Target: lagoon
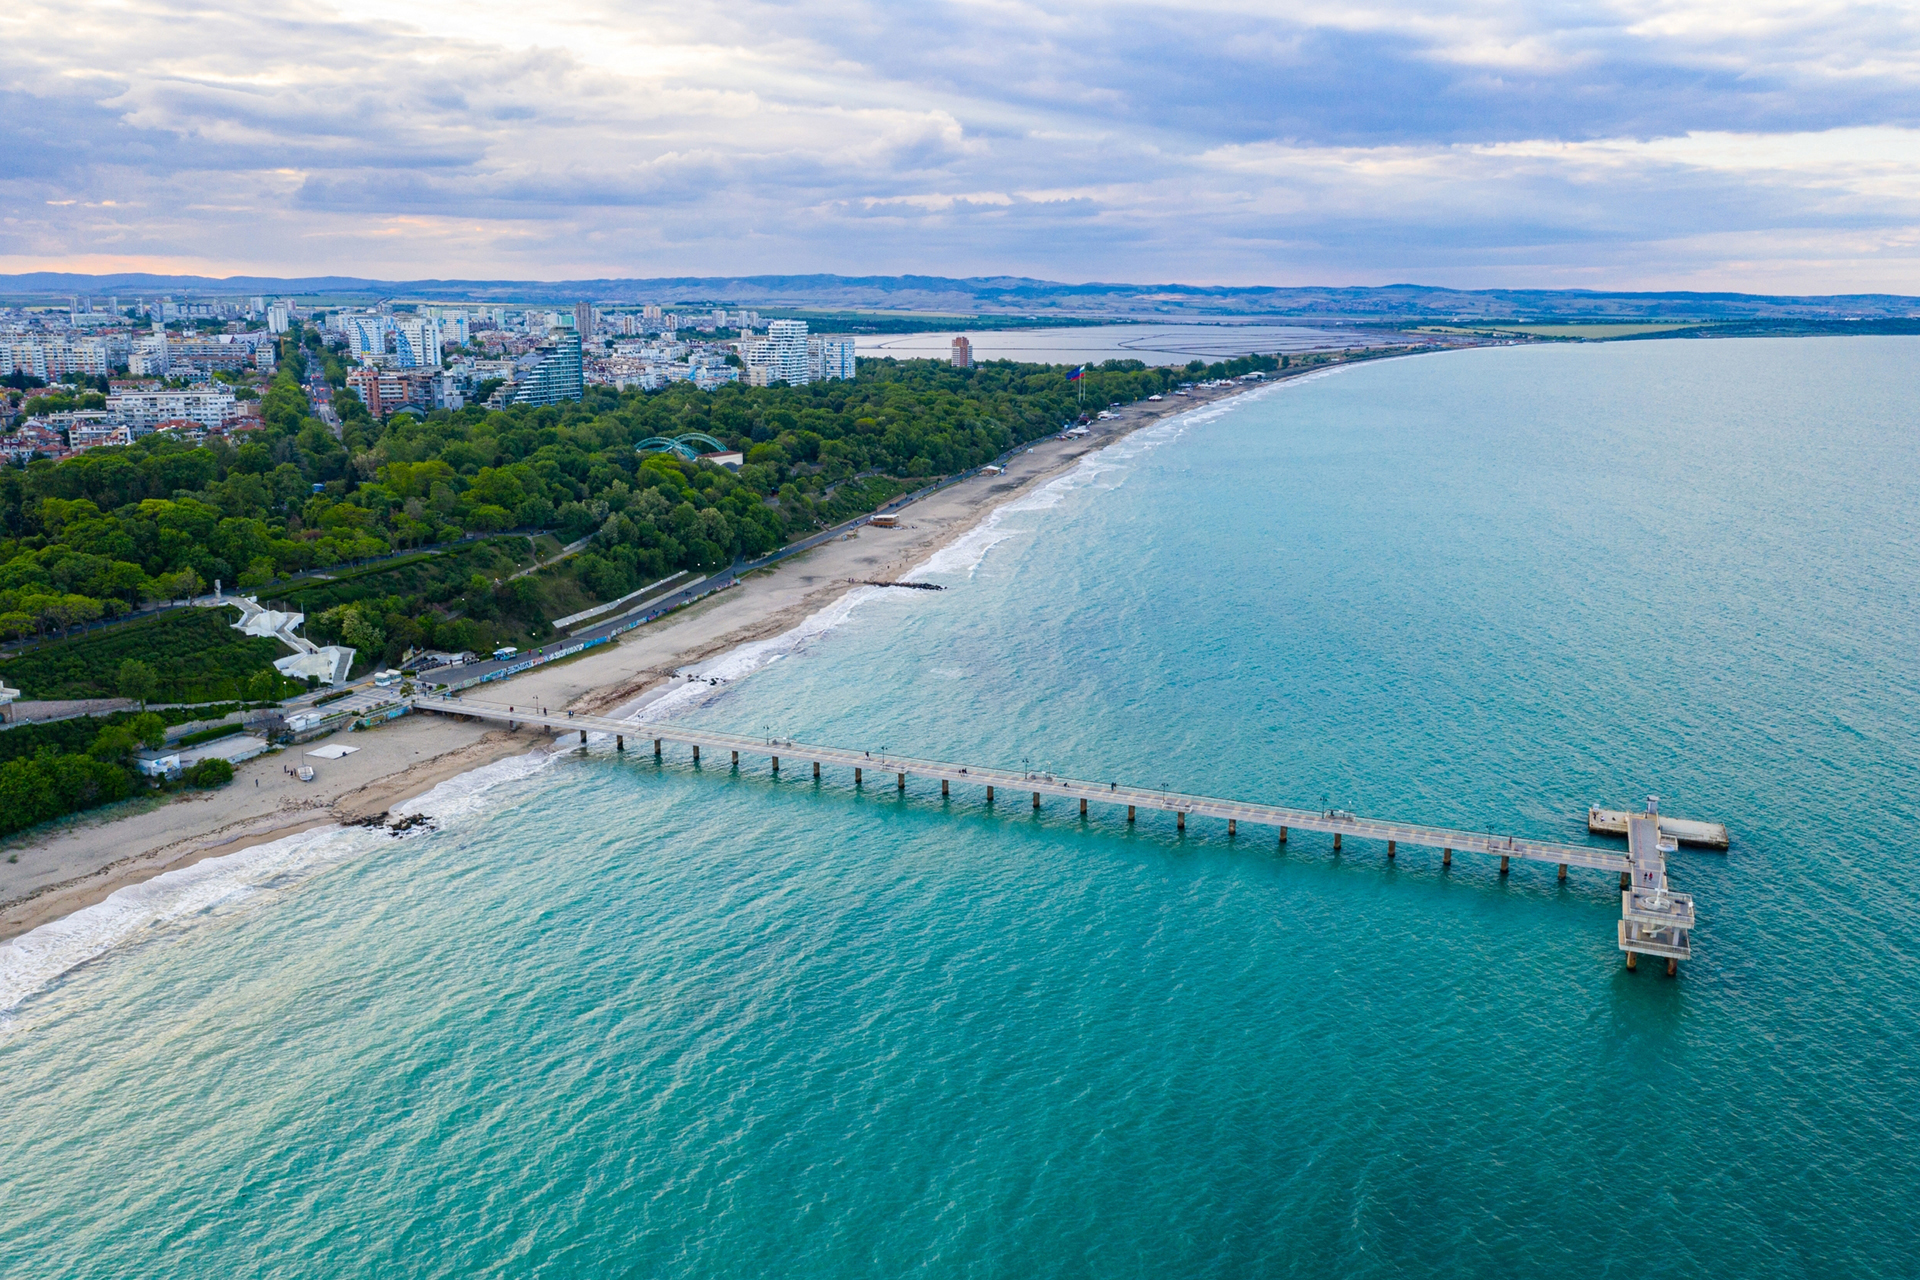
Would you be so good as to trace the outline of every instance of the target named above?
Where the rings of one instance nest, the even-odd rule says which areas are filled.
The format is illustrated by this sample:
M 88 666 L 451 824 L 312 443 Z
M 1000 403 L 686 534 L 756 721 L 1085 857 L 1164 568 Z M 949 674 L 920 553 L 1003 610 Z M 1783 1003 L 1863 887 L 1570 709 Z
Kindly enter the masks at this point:
M 1211 363 L 1256 354 L 1273 355 L 1394 346 L 1395 334 L 1337 326 L 1309 326 L 1278 324 L 1186 324 L 1146 323 L 1024 330 L 959 330 L 899 335 L 867 335 L 857 338 L 857 354 L 862 357 L 947 360 L 954 336 L 968 336 L 976 361 L 993 360 L 1065 364 L 1099 363 L 1108 360 L 1138 360 L 1150 366 L 1184 365 L 1196 359 Z

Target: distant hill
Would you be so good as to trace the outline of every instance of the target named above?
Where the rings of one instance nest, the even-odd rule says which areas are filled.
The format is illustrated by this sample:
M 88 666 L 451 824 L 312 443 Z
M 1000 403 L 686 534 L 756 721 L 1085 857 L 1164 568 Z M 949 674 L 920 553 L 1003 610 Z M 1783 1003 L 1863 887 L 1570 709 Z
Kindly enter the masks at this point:
M 901 311 L 958 316 L 977 314 L 1153 318 L 1343 317 L 1359 320 L 1451 319 L 1484 320 L 1822 320 L 1920 318 L 1920 298 L 1886 294 L 1794 296 L 1691 292 L 1608 292 L 1577 290 L 1454 290 L 1408 284 L 1371 288 L 1210 287 L 1173 284 L 1063 283 L 1018 277 L 775 275 L 557 281 L 381 280 L 342 276 L 289 278 L 168 276 L 144 274 L 95 275 L 45 272 L 0 276 L 0 298 L 50 300 L 75 295 L 288 295 L 350 302 L 377 299 L 467 301 L 485 303 L 659 302 L 672 305 L 707 303 L 831 311 Z

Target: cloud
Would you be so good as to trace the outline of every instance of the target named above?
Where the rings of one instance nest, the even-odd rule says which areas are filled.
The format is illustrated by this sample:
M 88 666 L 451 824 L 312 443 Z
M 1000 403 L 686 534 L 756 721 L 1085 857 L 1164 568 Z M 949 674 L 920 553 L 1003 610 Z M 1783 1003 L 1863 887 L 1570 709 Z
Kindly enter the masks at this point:
M 105 259 L 222 272 L 509 276 L 922 272 L 1235 283 L 1444 283 L 1920 291 L 1920 18 L 1902 6 L 1619 3 L 1572 6 L 1362 0 L 1356 4 L 1157 3 L 890 5 L 857 1 L 528 5 L 497 0 L 297 0 L 269 9 L 232 0 L 13 0 L 0 30 L 0 259 L 17 270 Z

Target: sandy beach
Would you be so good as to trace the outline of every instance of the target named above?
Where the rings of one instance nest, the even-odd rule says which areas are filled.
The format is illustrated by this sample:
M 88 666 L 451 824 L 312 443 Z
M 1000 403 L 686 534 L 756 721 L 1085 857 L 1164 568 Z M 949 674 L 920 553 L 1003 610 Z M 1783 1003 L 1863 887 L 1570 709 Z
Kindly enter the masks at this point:
M 237 768 L 235 782 L 217 791 L 184 794 L 159 807 L 115 817 L 111 809 L 11 841 L 4 851 L 18 862 L 0 861 L 0 941 L 14 937 L 158 874 L 325 824 L 375 816 L 451 777 L 501 758 L 550 746 L 547 736 L 422 715 L 402 717 L 375 730 L 342 734 L 262 756 Z M 617 643 L 487 688 L 485 700 L 602 713 L 637 700 L 687 666 L 789 630 L 864 580 L 891 580 L 971 530 L 991 511 L 1051 480 L 1087 454 L 1153 422 L 1247 390 L 1237 385 L 1129 406 L 1085 438 L 1046 438 L 1010 460 L 1003 475 L 976 475 L 901 509 L 897 528 L 867 526 L 743 579 L 741 584 L 623 636 Z M 359 749 L 340 760 L 308 760 L 303 753 L 333 741 Z M 315 766 L 316 780 L 303 784 L 289 772 L 303 762 Z

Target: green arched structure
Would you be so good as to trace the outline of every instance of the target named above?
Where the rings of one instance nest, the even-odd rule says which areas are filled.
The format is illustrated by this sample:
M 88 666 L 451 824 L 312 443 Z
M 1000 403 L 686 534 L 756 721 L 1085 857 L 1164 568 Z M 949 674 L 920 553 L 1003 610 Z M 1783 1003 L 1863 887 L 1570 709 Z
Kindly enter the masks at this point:
M 672 438 L 654 437 L 643 440 L 635 446 L 637 451 L 643 454 L 673 453 L 693 462 L 704 452 L 728 452 L 728 446 L 711 436 L 694 431 Z

